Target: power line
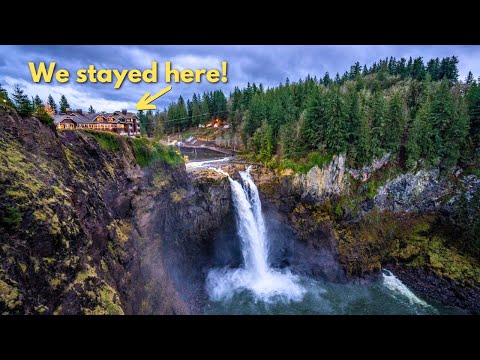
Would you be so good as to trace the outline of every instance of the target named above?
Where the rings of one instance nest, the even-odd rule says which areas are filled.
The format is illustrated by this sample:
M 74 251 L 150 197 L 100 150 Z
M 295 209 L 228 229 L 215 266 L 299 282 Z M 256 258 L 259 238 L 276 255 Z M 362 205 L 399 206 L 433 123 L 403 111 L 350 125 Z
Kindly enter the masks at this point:
M 225 111 L 220 111 L 212 113 L 207 113 L 199 114 L 194 116 L 181 118 L 172 119 L 162 120 L 162 122 L 170 122 L 182 120 L 190 119 L 201 116 L 208 115 L 212 116 L 217 115 L 222 113 L 226 113 L 229 111 L 227 110 L 223 110 Z M 143 123 L 149 122 L 153 122 L 152 120 L 148 120 L 144 122 Z

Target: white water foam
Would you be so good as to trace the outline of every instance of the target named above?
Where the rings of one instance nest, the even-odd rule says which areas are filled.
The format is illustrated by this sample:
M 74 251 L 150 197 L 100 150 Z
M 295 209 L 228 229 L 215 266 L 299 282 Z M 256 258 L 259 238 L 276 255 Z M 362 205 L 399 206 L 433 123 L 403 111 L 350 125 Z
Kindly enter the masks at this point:
M 271 302 L 277 300 L 292 301 L 300 301 L 305 293 L 305 289 L 298 284 L 299 278 L 286 270 L 282 272 L 270 267 L 268 257 L 268 240 L 258 190 L 248 170 L 240 172 L 241 182 L 234 180 L 224 172 L 218 169 L 217 171 L 229 178 L 235 210 L 238 233 L 241 241 L 242 253 L 244 262 L 242 267 L 237 269 L 212 269 L 208 274 L 206 284 L 208 293 L 211 299 L 215 301 L 230 299 L 234 294 L 247 290 L 251 291 L 257 300 Z
M 424 301 L 419 298 L 410 290 L 391 272 L 388 270 L 384 269 L 382 270 L 383 280 L 383 285 L 393 292 L 398 294 L 402 296 L 407 299 L 410 304 L 415 305 L 420 305 L 424 307 L 432 307 Z
M 217 159 L 212 160 L 198 161 L 194 162 L 190 162 L 186 164 L 186 169 L 189 170 L 198 170 L 204 168 L 206 169 L 210 167 L 211 163 L 212 164 L 229 161 L 232 158 L 228 157 Z

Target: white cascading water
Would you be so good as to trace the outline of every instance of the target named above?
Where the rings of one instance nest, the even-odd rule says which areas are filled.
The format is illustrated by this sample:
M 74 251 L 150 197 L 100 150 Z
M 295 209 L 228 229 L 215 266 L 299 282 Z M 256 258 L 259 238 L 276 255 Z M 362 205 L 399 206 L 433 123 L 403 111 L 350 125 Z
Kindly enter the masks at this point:
M 393 273 L 386 269 L 382 269 L 383 283 L 386 287 L 395 293 L 397 293 L 404 297 L 408 300 L 411 305 L 416 304 L 420 305 L 424 307 L 429 307 L 431 306 L 419 298 L 402 283 Z
M 248 170 L 239 172 L 242 182 L 234 180 L 227 174 L 220 170 L 215 170 L 228 177 L 231 187 L 238 232 L 241 242 L 244 263 L 242 268 L 236 269 L 212 269 L 209 273 L 207 279 L 207 290 L 211 299 L 217 301 L 231 298 L 236 293 L 246 290 L 251 291 L 256 298 L 267 302 L 280 299 L 290 301 L 290 300 L 299 301 L 303 298 L 305 291 L 298 283 L 298 278 L 287 271 L 281 272 L 270 267 L 268 257 L 268 240 L 258 190 Z

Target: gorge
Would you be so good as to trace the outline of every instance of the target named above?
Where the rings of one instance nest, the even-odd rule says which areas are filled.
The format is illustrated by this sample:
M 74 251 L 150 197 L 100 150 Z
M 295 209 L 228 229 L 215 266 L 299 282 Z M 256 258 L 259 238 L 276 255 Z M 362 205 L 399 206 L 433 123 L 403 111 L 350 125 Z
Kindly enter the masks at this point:
M 367 169 L 356 180 L 357 172 L 346 168 L 344 156 L 336 156 L 326 166 L 312 168 L 305 174 L 275 171 L 261 165 L 235 160 L 185 164 L 175 152 L 141 138 L 133 139 L 84 131 L 58 131 L 33 117 L 23 119 L 12 110 L 0 110 L 0 314 L 264 314 L 425 314 L 478 313 L 480 301 L 478 260 L 452 243 L 455 217 L 462 199 L 471 197 L 480 184 L 475 176 L 458 174 L 449 180 L 432 170 L 410 174 L 390 174 L 389 163 Z

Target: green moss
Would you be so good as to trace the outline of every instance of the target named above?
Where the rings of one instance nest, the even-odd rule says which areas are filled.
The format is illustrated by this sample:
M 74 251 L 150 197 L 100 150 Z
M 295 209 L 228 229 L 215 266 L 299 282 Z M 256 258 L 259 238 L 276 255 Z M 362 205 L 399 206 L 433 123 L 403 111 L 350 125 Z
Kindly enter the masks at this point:
M 8 283 L 0 279 L 0 302 L 3 303 L 6 308 L 10 310 L 14 310 L 22 305 L 22 301 L 20 299 L 20 294 L 17 288 L 8 284 Z
M 23 273 L 25 273 L 27 268 L 27 265 L 25 263 L 21 262 L 19 262 L 19 265 Z
M 107 162 L 104 164 L 108 172 L 112 178 L 115 177 L 115 171 L 113 167 L 110 163 Z
M 53 189 L 55 194 L 59 196 L 66 197 L 67 197 L 66 193 L 63 190 L 56 186 L 52 186 L 52 190 Z
M 36 221 L 40 221 L 45 222 L 47 217 L 47 215 L 42 211 L 38 209 L 34 211 L 33 216 Z
M 54 214 L 50 221 L 50 231 L 49 231 L 51 235 L 56 235 L 61 234 L 62 230 L 61 232 L 60 222 L 58 218 L 57 214 Z
M 74 170 L 75 168 L 74 156 L 72 154 L 69 149 L 65 147 L 64 150 L 65 156 L 67 160 L 68 164 L 70 170 Z
M 161 162 L 165 163 L 169 165 L 174 165 L 178 164 L 183 163 L 183 159 L 175 149 L 174 147 L 170 146 L 164 146 L 157 142 L 152 141 L 145 137 L 140 137 L 142 138 L 128 139 L 132 147 L 134 155 L 138 164 L 143 167 L 150 165 L 156 162 Z
M 158 172 L 154 175 L 153 180 L 153 185 L 155 188 L 160 190 L 161 189 L 169 185 L 172 179 L 170 174 L 162 172 Z
M 384 261 L 392 261 L 399 262 L 407 266 L 428 268 L 438 276 L 455 281 L 463 286 L 480 286 L 480 264 L 475 257 L 465 253 L 455 247 L 456 230 L 445 220 L 432 215 L 401 215 L 373 211 L 364 218 L 362 223 L 349 225 L 343 232 L 343 237 L 339 242 L 339 249 L 340 259 L 349 273 L 358 275 L 375 268 Z
M 53 313 L 53 315 L 59 315 L 62 311 L 62 306 L 60 305 Z
M 37 305 L 39 306 L 35 306 L 34 309 L 37 313 L 41 315 L 45 313 L 49 310 L 47 306 L 43 305 Z
M 35 274 L 36 272 L 37 274 L 40 269 L 40 262 L 37 258 L 33 257 L 29 258 L 32 260 L 34 267 Z
M 21 189 L 10 189 L 8 190 L 7 190 L 6 194 L 16 200 L 23 200 L 28 198 L 29 197 L 27 193 Z
M 96 293 L 90 295 L 99 303 L 93 310 L 89 309 L 84 309 L 85 315 L 124 315 L 124 312 L 120 304 L 119 297 L 117 293 L 114 288 L 113 288 L 104 281 L 102 281 L 100 287 Z
M 185 198 L 186 194 L 186 190 L 184 189 L 179 189 L 178 191 L 174 191 L 170 194 L 171 198 L 174 203 L 177 203 L 181 201 Z
M 51 264 L 57 261 L 55 258 L 49 257 L 43 257 L 42 260 L 48 264 Z
M 105 259 L 101 259 L 101 267 L 103 272 L 107 273 L 108 271 L 109 270 L 107 265 L 105 261 L 103 260 Z
M 114 242 L 118 242 L 121 244 L 123 244 L 127 242 L 130 236 L 132 229 L 131 225 L 124 220 L 117 220 L 117 219 L 112 221 L 107 227 L 108 230 L 114 232 Z

